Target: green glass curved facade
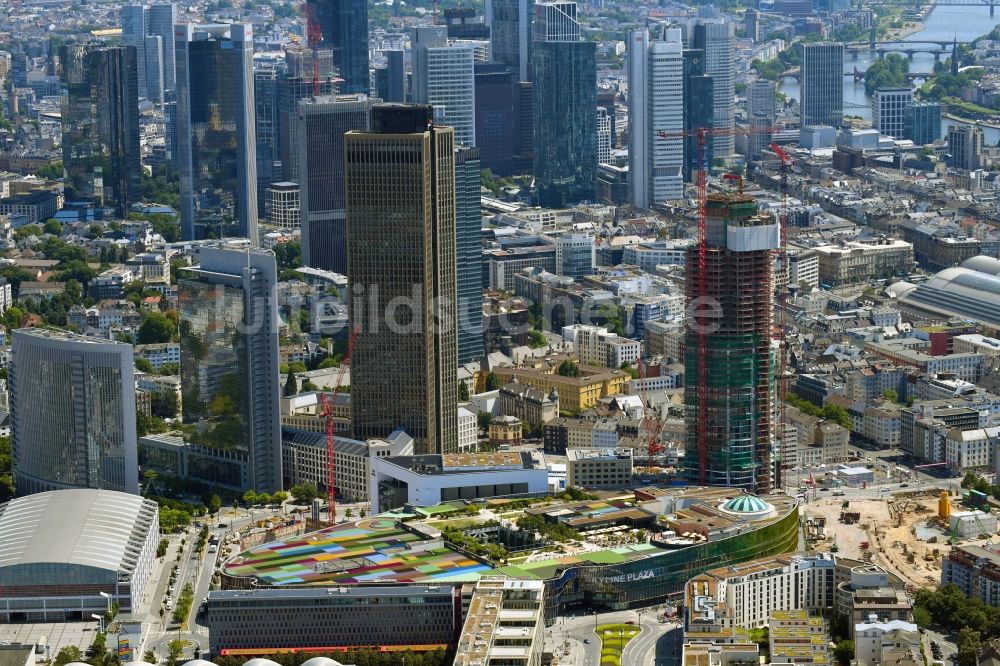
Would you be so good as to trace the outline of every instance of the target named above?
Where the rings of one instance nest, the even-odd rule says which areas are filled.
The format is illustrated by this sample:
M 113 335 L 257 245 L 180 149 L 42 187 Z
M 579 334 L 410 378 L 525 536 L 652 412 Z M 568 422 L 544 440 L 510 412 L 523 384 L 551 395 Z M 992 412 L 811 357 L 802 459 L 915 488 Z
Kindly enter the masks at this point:
M 796 550 L 799 542 L 799 513 L 797 504 L 786 515 L 763 527 L 749 532 L 676 550 L 668 550 L 659 555 L 616 565 L 571 565 L 546 581 L 545 614 L 547 622 L 575 608 L 607 608 L 613 610 L 653 605 L 664 601 L 669 595 L 681 592 L 687 580 L 708 570 L 727 564 L 731 564 Z

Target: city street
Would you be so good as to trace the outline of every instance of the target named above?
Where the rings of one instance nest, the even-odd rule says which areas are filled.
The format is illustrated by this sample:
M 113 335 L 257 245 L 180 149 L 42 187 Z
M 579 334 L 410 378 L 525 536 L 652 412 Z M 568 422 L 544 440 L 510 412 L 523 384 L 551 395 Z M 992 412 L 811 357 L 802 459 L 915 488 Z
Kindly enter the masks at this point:
M 666 638 L 671 630 L 678 626 L 676 622 L 664 623 L 658 620 L 663 610 L 662 605 L 643 609 L 560 617 L 553 626 L 546 629 L 546 645 L 556 653 L 557 663 L 578 666 L 600 666 L 601 641 L 594 632 L 596 625 L 630 623 L 641 625 L 642 632 L 625 646 L 621 663 L 633 666 L 660 666 L 673 663 L 666 646 L 670 643 Z

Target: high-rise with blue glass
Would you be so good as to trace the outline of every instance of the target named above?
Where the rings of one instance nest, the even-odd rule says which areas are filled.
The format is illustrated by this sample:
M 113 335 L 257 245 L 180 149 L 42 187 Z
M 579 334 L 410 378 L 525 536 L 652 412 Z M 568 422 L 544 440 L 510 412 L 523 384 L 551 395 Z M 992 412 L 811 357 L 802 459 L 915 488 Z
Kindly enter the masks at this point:
M 369 63 L 368 14 L 367 0 L 308 0 L 308 11 L 313 11 L 322 33 L 322 46 L 333 51 L 334 63 L 339 69 L 343 81 L 339 92 L 368 94 L 370 90 Z
M 456 279 L 457 283 L 457 314 L 458 366 L 478 360 L 482 357 L 484 349 L 482 329 L 483 301 L 482 250 L 481 244 L 482 220 L 480 201 L 481 173 L 480 148 L 459 147 L 455 153 L 456 235 L 457 261 Z
M 596 43 L 581 40 L 580 26 L 576 19 L 577 6 L 575 2 L 560 1 L 535 4 L 532 52 L 534 115 L 534 153 L 533 170 L 536 182 L 537 203 L 547 207 L 564 207 L 570 204 L 595 198 L 597 151 Z

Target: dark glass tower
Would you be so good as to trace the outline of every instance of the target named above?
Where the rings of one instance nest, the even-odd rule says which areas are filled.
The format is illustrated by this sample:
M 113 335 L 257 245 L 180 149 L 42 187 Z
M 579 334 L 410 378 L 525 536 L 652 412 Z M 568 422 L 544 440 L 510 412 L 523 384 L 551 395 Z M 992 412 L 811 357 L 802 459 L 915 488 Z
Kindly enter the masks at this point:
M 713 138 L 706 135 L 704 148 L 699 145 L 698 129 L 709 129 L 713 126 L 714 112 L 714 95 L 713 80 L 711 76 L 706 75 L 703 53 L 700 49 L 690 49 L 683 52 L 684 125 L 685 134 L 684 153 L 684 179 L 689 182 L 694 181 L 694 173 L 704 164 L 710 167 L 713 161 Z
M 332 49 L 334 56 L 334 63 L 339 69 L 343 82 L 340 92 L 368 94 L 370 89 L 369 70 L 368 10 L 366 0 L 308 0 L 309 11 L 313 11 L 321 29 L 323 38 L 322 47 Z
M 513 161 L 515 106 L 517 91 L 513 74 L 507 65 L 499 63 L 475 64 L 475 112 L 476 144 L 479 148 L 483 168 L 488 168 L 497 176 L 508 176 L 514 173 Z
M 482 272 L 482 246 L 481 242 L 482 220 L 480 195 L 481 173 L 480 148 L 458 148 L 455 157 L 456 229 L 457 261 L 458 366 L 481 358 L 484 350 L 482 328 L 483 277 Z
M 140 154 L 136 49 L 128 46 L 110 47 L 96 44 L 76 43 L 63 46 L 61 57 L 63 64 L 63 83 L 67 90 L 63 111 L 63 162 L 66 175 L 66 199 L 93 199 L 98 206 L 113 206 L 118 214 L 124 216 L 140 195 Z
M 584 200 L 595 200 L 597 154 L 596 43 L 581 40 L 575 2 L 536 3 L 533 39 L 534 158 L 533 162 L 537 201 L 542 206 L 559 208 Z
M 257 223 L 255 115 L 252 66 L 253 36 L 250 24 L 204 25 L 187 24 L 176 28 L 176 46 L 178 167 L 180 179 L 182 237 L 187 240 L 206 237 L 242 236 L 257 241 Z

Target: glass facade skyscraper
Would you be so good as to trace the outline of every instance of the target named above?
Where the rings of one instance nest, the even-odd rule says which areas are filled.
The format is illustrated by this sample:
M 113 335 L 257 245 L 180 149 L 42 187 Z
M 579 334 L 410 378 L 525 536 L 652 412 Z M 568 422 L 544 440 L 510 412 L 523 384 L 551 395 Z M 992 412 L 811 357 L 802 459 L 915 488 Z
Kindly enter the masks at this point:
M 725 19 L 700 19 L 693 27 L 693 36 L 690 47 L 702 51 L 704 62 L 704 73 L 712 78 L 713 110 L 712 127 L 718 129 L 735 130 L 735 80 L 736 76 L 735 55 L 735 24 Z M 731 133 L 722 133 L 714 136 L 713 149 L 713 157 L 729 157 L 735 153 L 735 136 Z
M 161 41 L 163 77 L 163 90 L 170 92 L 166 96 L 171 99 L 176 87 L 176 80 L 174 34 L 174 30 L 176 22 L 176 6 L 171 3 L 166 4 L 154 4 L 149 7 L 147 23 L 147 31 L 149 35 L 159 36 Z
M 296 137 L 298 145 L 294 146 L 300 190 L 302 229 L 301 243 L 303 265 L 344 274 L 348 272 L 344 182 L 344 134 L 350 130 L 369 130 L 372 106 L 380 100 L 360 95 L 324 96 L 299 100 L 297 113 L 290 119 L 294 129 L 289 134 Z
M 345 183 L 349 276 L 351 288 L 350 326 L 357 334 L 351 362 L 352 384 L 352 422 L 355 438 L 385 437 L 399 427 L 415 438 L 417 453 L 454 453 L 458 448 L 456 301 L 456 186 L 454 129 L 434 125 L 431 107 L 420 105 L 376 105 L 372 112 L 371 131 L 351 131 L 345 135 Z
M 129 46 L 112 47 L 87 43 L 71 43 L 62 48 L 63 83 L 67 90 L 62 111 L 63 123 L 62 145 L 66 195 L 69 200 L 84 199 L 94 200 L 98 206 L 113 206 L 118 214 L 124 216 L 132 204 L 140 199 L 140 150 L 136 50 Z
M 507 64 L 519 81 L 529 81 L 531 76 L 532 23 L 534 16 L 534 0 L 493 0 L 487 4 L 490 17 L 492 57 L 495 62 Z
M 308 0 L 308 11 L 313 11 L 322 31 L 323 47 L 333 50 L 334 65 L 338 67 L 343 81 L 339 92 L 368 94 L 370 90 L 369 62 L 368 15 L 367 0 Z
M 180 179 L 182 237 L 186 240 L 209 237 L 242 236 L 257 241 L 257 223 L 255 115 L 252 66 L 253 34 L 250 24 L 204 25 L 183 24 L 176 28 L 178 168 Z
M 459 147 L 456 152 L 455 165 L 457 275 L 458 354 L 457 364 L 461 365 L 478 360 L 483 356 L 484 344 L 482 329 L 483 307 L 482 236 L 480 148 Z
M 713 128 L 714 110 L 714 82 L 712 77 L 706 74 L 705 68 L 704 53 L 697 49 L 683 50 L 684 129 L 685 133 L 683 170 L 685 181 L 693 183 L 695 172 L 703 166 L 710 168 L 713 162 L 714 137 L 707 134 L 704 138 L 704 146 L 700 145 L 699 130 Z
M 801 126 L 824 125 L 839 127 L 843 119 L 843 67 L 844 45 L 839 43 L 814 43 L 803 45 L 803 52 L 801 69 L 800 100 Z
M 273 253 L 237 246 L 218 245 L 199 248 L 197 265 L 184 269 L 178 283 L 178 300 L 180 313 L 182 406 L 186 438 L 192 442 L 248 461 L 248 478 L 222 478 L 222 470 L 233 470 L 236 466 L 220 465 L 215 481 L 238 488 L 269 492 L 280 490 L 282 485 L 280 439 L 276 265 Z M 213 478 L 212 470 L 199 470 L 198 478 Z
M 911 140 L 917 145 L 925 145 L 937 141 L 940 136 L 941 120 L 941 105 L 936 102 L 915 102 L 906 107 L 904 114 L 904 138 Z
M 536 3 L 533 30 L 533 55 L 534 143 L 533 170 L 536 182 L 537 202 L 541 206 L 559 208 L 581 201 L 595 199 L 597 154 L 596 43 L 581 40 L 575 2 Z
M 13 467 L 17 494 L 22 495 L 69 488 L 92 488 L 139 494 L 136 434 L 136 413 L 133 352 L 131 345 L 54 330 L 23 328 L 13 332 L 13 352 L 15 359 L 10 373 Z
M 449 42 L 446 26 L 421 26 L 413 29 L 411 34 L 413 85 L 413 102 L 430 105 L 438 109 L 435 121 L 455 129 L 455 143 L 467 146 L 476 146 L 475 108 L 474 47 L 470 45 L 453 44 Z

